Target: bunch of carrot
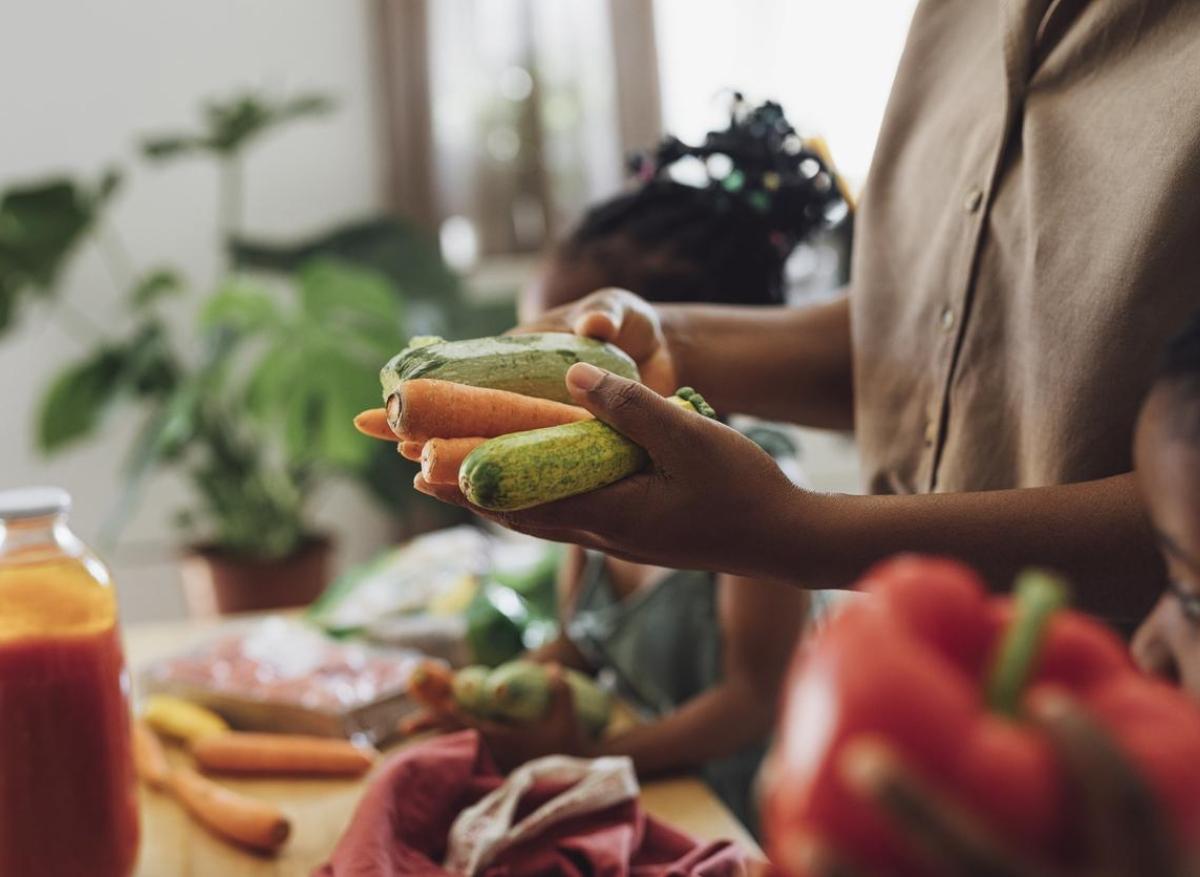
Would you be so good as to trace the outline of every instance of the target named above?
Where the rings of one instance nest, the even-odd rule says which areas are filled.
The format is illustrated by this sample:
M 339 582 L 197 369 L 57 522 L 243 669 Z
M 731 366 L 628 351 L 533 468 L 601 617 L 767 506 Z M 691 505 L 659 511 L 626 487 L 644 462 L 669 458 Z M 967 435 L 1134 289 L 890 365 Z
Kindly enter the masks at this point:
M 368 436 L 398 443 L 398 450 L 405 458 L 421 463 L 424 480 L 436 484 L 457 484 L 460 465 L 469 453 L 487 439 L 511 433 L 554 426 L 589 419 L 593 416 L 581 407 L 506 391 L 478 387 L 433 379 L 414 379 L 403 382 L 388 400 L 386 408 L 370 409 L 359 414 L 354 422 L 357 429 Z
M 197 820 L 218 835 L 242 845 L 265 852 L 276 852 L 291 834 L 289 818 L 276 805 L 235 792 L 207 778 L 189 765 L 172 766 L 159 739 L 159 733 L 186 745 L 197 765 L 206 772 L 246 775 L 358 776 L 370 768 L 378 754 L 373 748 L 359 746 L 343 740 L 293 735 L 248 733 L 229 730 L 221 718 L 199 706 L 173 698 L 154 697 L 142 717 L 133 721 L 133 745 L 135 766 L 140 779 L 154 790 L 172 794 Z

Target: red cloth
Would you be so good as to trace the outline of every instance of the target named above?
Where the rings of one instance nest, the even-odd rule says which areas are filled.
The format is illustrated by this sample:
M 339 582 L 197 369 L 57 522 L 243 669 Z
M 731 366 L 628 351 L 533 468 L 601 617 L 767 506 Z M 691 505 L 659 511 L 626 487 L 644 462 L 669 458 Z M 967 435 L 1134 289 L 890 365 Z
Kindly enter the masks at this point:
M 313 877 L 450 877 L 442 866 L 450 827 L 460 812 L 503 782 L 476 732 L 466 731 L 437 738 L 396 753 L 383 767 L 366 792 L 329 862 L 314 872 Z M 749 859 L 727 840 L 702 844 L 645 815 L 638 801 L 631 801 L 560 824 L 544 835 L 506 851 L 483 872 L 488 877 L 739 877 L 749 873 Z M 563 789 L 539 783 L 521 802 L 518 819 Z

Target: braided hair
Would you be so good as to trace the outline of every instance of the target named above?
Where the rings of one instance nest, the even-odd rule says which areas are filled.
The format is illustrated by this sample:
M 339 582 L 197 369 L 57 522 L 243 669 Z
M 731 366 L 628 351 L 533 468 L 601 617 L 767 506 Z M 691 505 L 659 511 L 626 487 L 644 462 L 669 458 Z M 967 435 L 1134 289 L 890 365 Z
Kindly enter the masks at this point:
M 735 93 L 730 123 L 725 129 L 710 132 L 697 147 L 669 135 L 652 151 L 631 156 L 629 166 L 638 186 L 590 209 L 559 250 L 558 258 L 600 266 L 609 284 L 630 288 L 651 301 L 759 304 L 779 304 L 785 297 L 784 265 L 794 249 L 820 229 L 833 227 L 848 214 L 849 200 L 822 147 L 803 141 L 774 101 L 753 107 Z M 691 164 L 699 184 L 679 179 Z

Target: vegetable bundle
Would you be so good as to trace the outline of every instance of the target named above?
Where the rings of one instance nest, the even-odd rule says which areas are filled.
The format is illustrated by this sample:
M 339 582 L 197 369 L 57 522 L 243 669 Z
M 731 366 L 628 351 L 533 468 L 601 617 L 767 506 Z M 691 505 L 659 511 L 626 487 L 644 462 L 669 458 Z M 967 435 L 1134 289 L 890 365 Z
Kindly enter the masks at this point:
M 525 724 L 537 722 L 548 712 L 551 698 L 551 679 L 548 666 L 526 660 L 516 660 L 492 669 L 477 665 L 465 667 L 456 672 L 436 662 L 425 662 L 414 672 L 411 682 L 411 692 L 416 700 L 435 712 L 444 712 L 456 709 L 478 718 Z M 569 669 L 564 669 L 564 679 L 571 690 L 573 707 L 580 724 L 594 737 L 600 737 L 609 725 L 612 709 L 611 697 L 588 677 Z
M 881 738 L 922 778 L 984 823 L 1000 839 L 1038 860 L 1066 864 L 1078 814 L 1069 804 L 1066 773 L 1045 733 L 1021 717 L 1026 700 L 1051 686 L 1069 694 L 1100 723 L 1141 776 L 1179 841 L 1191 849 L 1200 848 L 1200 710 L 1179 690 L 1137 672 L 1117 636 L 1083 614 L 1059 609 L 1066 592 L 1045 573 L 1028 572 L 1019 579 L 1015 597 L 990 597 L 973 571 L 950 560 L 903 555 L 874 568 L 858 586 L 869 596 L 846 607 L 797 654 L 787 689 L 782 722 L 766 777 L 764 823 L 772 857 L 788 874 L 803 874 L 802 866 L 788 859 L 797 838 L 817 837 L 868 874 L 925 875 L 921 860 L 870 802 L 856 795 L 839 773 L 843 746 L 864 734 Z
M 398 451 L 410 460 L 420 460 L 424 479 L 433 484 L 457 484 L 472 503 L 491 510 L 508 511 L 530 507 L 603 487 L 640 470 L 648 462 L 642 449 L 571 401 L 564 384 L 567 369 L 576 362 L 588 362 L 635 380 L 638 369 L 624 353 L 611 345 L 563 333 L 540 334 L 450 342 L 433 339 L 416 340 L 383 368 L 381 376 L 387 407 L 365 411 L 355 418 L 355 426 L 364 434 L 398 443 Z M 670 400 L 690 410 L 712 417 L 714 412 L 695 391 L 683 387 Z

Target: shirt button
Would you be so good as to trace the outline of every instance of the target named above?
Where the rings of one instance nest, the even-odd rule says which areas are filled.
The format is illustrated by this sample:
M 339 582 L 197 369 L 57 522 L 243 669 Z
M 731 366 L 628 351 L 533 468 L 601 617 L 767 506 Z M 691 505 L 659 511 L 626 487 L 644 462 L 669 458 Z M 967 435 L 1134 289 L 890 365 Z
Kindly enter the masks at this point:
M 972 188 L 965 197 L 963 203 L 964 211 L 969 214 L 975 213 L 981 205 L 983 200 L 983 191 L 978 188 Z
M 938 432 L 938 428 L 936 420 L 930 419 L 926 426 L 924 434 L 924 441 L 927 446 L 933 446 L 937 440 Z
M 939 322 L 942 329 L 946 332 L 950 332 L 954 327 L 956 318 L 953 309 L 947 305 L 941 311 L 939 317 Z

